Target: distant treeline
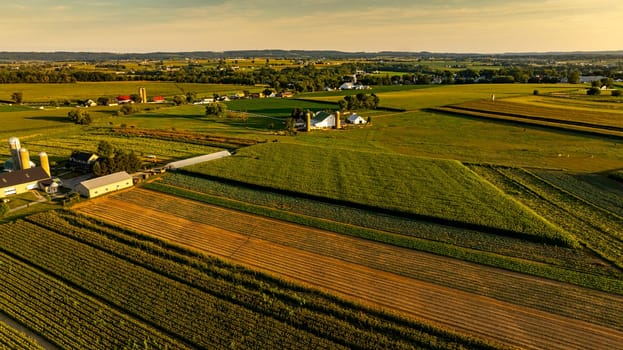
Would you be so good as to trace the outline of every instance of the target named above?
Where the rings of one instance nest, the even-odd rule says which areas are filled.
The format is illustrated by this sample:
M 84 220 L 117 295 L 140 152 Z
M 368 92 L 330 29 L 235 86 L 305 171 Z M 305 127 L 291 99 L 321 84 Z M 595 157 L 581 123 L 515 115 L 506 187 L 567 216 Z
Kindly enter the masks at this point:
M 507 61 L 528 60 L 593 60 L 617 58 L 623 56 L 623 51 L 564 52 L 483 54 L 473 53 L 447 53 L 417 52 L 388 51 L 372 52 L 347 52 L 332 50 L 234 50 L 221 52 L 207 51 L 173 52 L 127 53 L 93 52 L 66 52 L 62 51 L 54 52 L 0 52 L 0 61 L 46 61 L 50 62 L 73 61 L 99 62 L 104 61 L 129 60 L 172 60 L 183 59 L 256 58 L 314 59 L 401 59 L 406 58 L 427 59 L 431 58 L 453 60 L 478 59 L 491 59 Z
M 623 78 L 623 69 L 620 64 L 607 66 L 572 64 L 557 64 L 543 65 L 500 63 L 495 66 L 477 69 L 461 63 L 442 68 L 431 68 L 440 66 L 414 60 L 406 62 L 389 61 L 351 62 L 335 65 L 317 65 L 309 62 L 292 67 L 276 68 L 270 65 L 267 58 L 266 65 L 259 65 L 254 69 L 239 69 L 222 59 L 215 65 L 192 63 L 178 65 L 172 69 L 166 69 L 161 66 L 141 66 L 136 70 L 126 70 L 125 66 L 114 65 L 114 72 L 108 64 L 97 64 L 95 70 L 85 70 L 79 66 L 53 67 L 49 64 L 25 64 L 17 67 L 10 65 L 0 66 L 0 83 L 63 83 L 119 81 L 168 81 L 190 83 L 216 83 L 246 85 L 266 85 L 273 89 L 306 92 L 320 91 L 326 88 L 336 88 L 345 82 L 355 82 L 368 86 L 391 85 L 496 83 L 556 83 L 560 82 L 579 83 L 581 75 L 602 76 L 614 80 Z

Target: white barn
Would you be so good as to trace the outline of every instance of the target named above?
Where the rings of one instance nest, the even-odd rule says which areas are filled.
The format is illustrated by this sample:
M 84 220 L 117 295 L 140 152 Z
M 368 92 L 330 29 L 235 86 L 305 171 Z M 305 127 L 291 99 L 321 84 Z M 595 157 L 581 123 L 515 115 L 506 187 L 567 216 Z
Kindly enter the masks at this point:
M 92 198 L 122 189 L 128 188 L 133 186 L 133 178 L 127 172 L 123 171 L 80 182 L 75 188 L 75 191 L 81 195 L 88 198 Z
M 349 123 L 352 124 L 366 124 L 367 122 L 364 118 L 357 114 L 353 113 L 345 120 Z
M 335 114 L 331 114 L 327 112 L 321 111 L 317 112 L 316 112 L 314 116 L 311 120 L 311 128 L 331 128 L 336 126 L 336 119 Z

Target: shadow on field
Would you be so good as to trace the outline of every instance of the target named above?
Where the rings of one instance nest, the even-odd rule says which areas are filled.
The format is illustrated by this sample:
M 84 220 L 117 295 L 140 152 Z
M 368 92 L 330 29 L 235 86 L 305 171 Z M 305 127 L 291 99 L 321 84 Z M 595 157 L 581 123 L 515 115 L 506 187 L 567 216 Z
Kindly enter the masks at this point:
M 48 121 L 66 123 L 74 123 L 66 116 L 33 116 L 31 117 L 26 117 L 23 119 L 37 120 L 44 121 Z

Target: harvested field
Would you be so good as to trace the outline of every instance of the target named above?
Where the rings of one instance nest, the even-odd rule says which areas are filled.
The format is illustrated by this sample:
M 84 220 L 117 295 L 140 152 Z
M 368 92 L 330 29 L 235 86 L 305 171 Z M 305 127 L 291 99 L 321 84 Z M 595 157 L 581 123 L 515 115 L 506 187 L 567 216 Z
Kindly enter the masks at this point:
M 571 349 L 612 349 L 623 342 L 623 326 L 621 322 L 623 297 L 581 288 L 441 257 L 276 221 L 148 191 L 138 189 L 87 203 L 75 209 L 81 212 L 112 223 L 189 247 L 291 280 L 313 286 L 348 299 L 488 339 L 526 348 Z M 170 213 L 166 208 L 184 208 L 176 214 Z M 532 302 L 543 306 L 525 306 Z
M 578 131 L 592 134 L 623 137 L 623 124 L 620 113 L 589 111 L 577 109 L 572 109 L 537 106 L 519 103 L 503 101 L 486 101 L 482 100 L 468 102 L 460 104 L 432 108 L 432 110 L 477 117 L 504 120 L 561 129 Z

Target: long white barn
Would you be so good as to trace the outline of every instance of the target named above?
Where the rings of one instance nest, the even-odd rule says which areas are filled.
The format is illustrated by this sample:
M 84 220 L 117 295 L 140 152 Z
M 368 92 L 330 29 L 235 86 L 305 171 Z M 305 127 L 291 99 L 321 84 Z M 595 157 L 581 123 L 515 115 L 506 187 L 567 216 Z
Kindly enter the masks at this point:
M 95 197 L 119 190 L 131 187 L 133 186 L 133 179 L 127 172 L 123 171 L 80 182 L 75 188 L 75 191 L 84 197 L 91 198 Z

